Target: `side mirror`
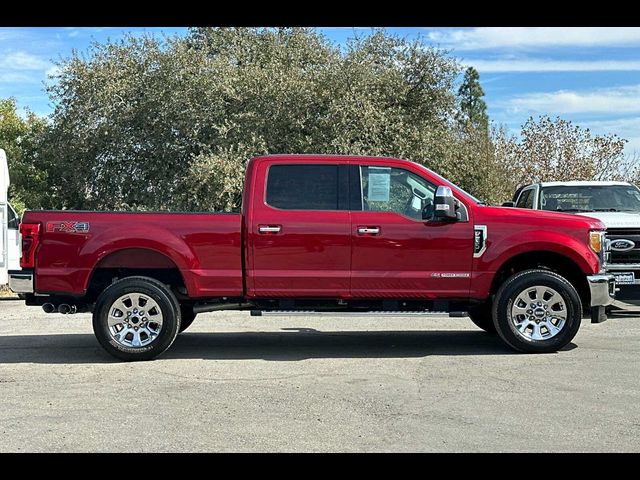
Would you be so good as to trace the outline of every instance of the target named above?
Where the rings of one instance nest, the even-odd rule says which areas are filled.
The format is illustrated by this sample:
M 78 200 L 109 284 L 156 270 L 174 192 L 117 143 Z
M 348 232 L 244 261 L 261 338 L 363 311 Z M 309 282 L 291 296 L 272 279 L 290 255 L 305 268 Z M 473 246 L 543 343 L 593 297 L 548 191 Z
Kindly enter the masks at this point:
M 456 202 L 450 187 L 443 186 L 439 186 L 436 191 L 434 201 L 433 220 L 438 221 L 454 221 L 458 220 L 456 209 L 457 209 Z
M 502 202 L 502 207 L 515 207 L 515 202 L 512 201 Z

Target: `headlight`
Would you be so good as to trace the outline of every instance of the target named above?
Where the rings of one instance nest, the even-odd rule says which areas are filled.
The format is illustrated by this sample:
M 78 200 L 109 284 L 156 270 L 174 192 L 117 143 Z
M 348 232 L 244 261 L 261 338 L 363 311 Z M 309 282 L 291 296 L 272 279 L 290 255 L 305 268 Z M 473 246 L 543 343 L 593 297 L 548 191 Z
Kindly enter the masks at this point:
M 601 253 L 603 251 L 604 243 L 604 238 L 605 232 L 601 231 L 589 231 L 589 244 L 592 250 L 597 253 Z

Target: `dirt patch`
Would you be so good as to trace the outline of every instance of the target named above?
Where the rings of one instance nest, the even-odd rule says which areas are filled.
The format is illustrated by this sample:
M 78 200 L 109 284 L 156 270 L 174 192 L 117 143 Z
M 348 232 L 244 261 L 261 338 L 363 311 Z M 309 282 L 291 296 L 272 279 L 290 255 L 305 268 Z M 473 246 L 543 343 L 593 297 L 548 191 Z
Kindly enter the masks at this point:
M 15 293 L 10 290 L 7 285 L 3 285 L 1 286 L 0 287 L 0 298 L 12 298 L 17 299 L 18 297 Z

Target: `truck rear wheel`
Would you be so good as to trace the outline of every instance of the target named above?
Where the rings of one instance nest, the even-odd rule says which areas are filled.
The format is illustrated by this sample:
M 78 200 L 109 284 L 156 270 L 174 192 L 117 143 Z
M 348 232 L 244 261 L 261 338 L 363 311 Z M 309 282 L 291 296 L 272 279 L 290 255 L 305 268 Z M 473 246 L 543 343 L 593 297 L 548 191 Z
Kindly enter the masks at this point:
M 115 282 L 105 289 L 97 300 L 93 315 L 93 330 L 100 344 L 110 354 L 125 361 L 150 360 L 161 354 L 171 346 L 179 331 L 181 319 L 180 306 L 175 296 L 168 287 L 154 279 L 146 277 L 128 277 Z
M 493 318 L 496 329 L 503 341 L 516 350 L 529 353 L 543 353 L 554 352 L 566 346 L 575 336 L 580 326 L 582 315 L 582 307 L 580 298 L 574 287 L 563 277 L 553 272 L 539 269 L 532 269 L 516 273 L 508 278 L 497 292 L 493 306 Z

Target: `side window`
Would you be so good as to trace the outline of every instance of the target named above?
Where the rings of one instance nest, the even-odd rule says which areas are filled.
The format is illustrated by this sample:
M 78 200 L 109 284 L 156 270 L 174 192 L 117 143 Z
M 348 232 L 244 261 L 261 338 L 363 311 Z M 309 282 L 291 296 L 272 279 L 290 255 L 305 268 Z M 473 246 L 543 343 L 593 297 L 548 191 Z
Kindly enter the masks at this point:
M 9 203 L 8 208 L 8 229 L 17 230 L 19 229 L 19 218 L 12 206 Z
M 533 199 L 534 197 L 532 188 L 522 192 L 516 204 L 516 207 L 521 208 L 533 208 Z
M 433 208 L 433 203 L 436 187 L 425 180 L 421 177 L 401 168 L 369 166 L 360 166 L 362 193 L 362 208 L 369 211 L 394 212 L 418 220 L 422 220 L 422 211 L 426 208 Z
M 339 178 L 338 165 L 315 165 L 311 164 L 301 165 L 289 164 L 285 165 L 270 165 L 267 178 L 266 203 L 275 208 L 291 210 L 339 210 Z

